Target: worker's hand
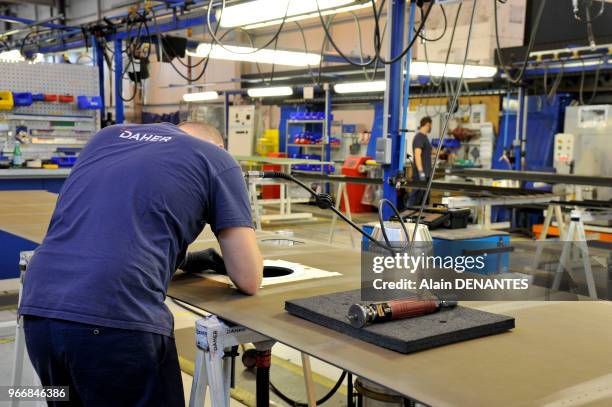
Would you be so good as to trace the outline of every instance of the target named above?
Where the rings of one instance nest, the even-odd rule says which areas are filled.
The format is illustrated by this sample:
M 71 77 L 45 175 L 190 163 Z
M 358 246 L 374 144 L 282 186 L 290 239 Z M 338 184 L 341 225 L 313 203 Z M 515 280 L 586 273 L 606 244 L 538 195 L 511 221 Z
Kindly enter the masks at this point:
M 210 270 L 220 274 L 227 274 L 223 258 L 215 249 L 211 248 L 205 250 L 187 253 L 186 258 L 179 268 L 185 272 L 192 273 Z
M 425 172 L 419 172 L 419 181 L 425 182 L 427 179 L 427 177 Z

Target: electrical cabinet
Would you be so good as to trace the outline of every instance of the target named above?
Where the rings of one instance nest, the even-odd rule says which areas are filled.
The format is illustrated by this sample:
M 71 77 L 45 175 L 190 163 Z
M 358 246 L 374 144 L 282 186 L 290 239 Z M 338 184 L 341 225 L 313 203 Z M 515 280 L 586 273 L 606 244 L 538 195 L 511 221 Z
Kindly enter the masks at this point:
M 577 147 L 575 142 L 576 138 L 575 134 L 563 133 L 557 133 L 554 138 L 554 144 L 553 165 L 557 172 L 561 174 L 571 174 L 573 163 L 575 159 Z
M 229 106 L 228 129 L 228 150 L 231 155 L 238 155 L 249 156 L 254 154 L 257 134 L 260 130 L 259 109 L 254 105 Z
M 612 176 L 612 133 L 612 105 L 589 105 L 587 106 L 569 106 L 565 109 L 564 134 L 559 134 L 555 137 L 554 164 L 558 172 L 581 175 L 604 176 L 608 177 Z M 595 190 L 591 198 L 605 200 L 612 199 L 612 188 L 603 187 L 591 188 L 586 186 L 579 189 Z M 589 196 L 577 191 L 577 196 Z

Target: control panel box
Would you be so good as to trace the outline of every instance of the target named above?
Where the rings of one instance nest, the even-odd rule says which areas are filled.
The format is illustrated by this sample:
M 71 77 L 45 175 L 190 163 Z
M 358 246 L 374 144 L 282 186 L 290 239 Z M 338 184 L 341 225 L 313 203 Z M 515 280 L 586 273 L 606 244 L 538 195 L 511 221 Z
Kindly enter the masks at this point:
M 238 155 L 249 156 L 254 154 L 256 136 L 260 129 L 259 111 L 255 105 L 229 106 L 228 129 L 228 150 L 231 155 Z
M 575 160 L 577 151 L 576 152 L 577 147 L 575 142 L 576 138 L 575 134 L 563 133 L 557 133 L 554 138 L 554 145 L 553 164 L 558 173 L 565 174 L 569 174 L 572 168 L 572 164 Z

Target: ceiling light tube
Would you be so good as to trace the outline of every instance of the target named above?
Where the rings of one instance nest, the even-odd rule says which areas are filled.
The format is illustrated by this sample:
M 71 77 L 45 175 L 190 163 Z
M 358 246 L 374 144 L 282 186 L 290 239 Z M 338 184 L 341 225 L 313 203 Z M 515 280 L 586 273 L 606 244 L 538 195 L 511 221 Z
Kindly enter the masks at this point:
M 454 78 L 461 78 L 462 64 L 447 64 L 436 62 L 414 61 L 410 63 L 410 76 L 424 76 Z M 495 76 L 497 73 L 497 68 L 493 66 L 479 65 L 465 65 L 463 76 L 465 79 L 488 78 Z
M 245 2 L 235 5 L 225 7 L 222 13 L 218 11 L 217 16 L 220 20 L 221 27 L 227 28 L 241 26 L 245 26 L 245 28 L 255 28 L 267 25 L 281 24 L 286 12 L 286 21 L 294 21 L 318 16 L 317 2 L 322 15 L 326 15 L 336 13 L 367 7 L 371 7 L 371 1 L 355 0 L 255 0 L 253 1 Z
M 267 49 L 258 50 L 251 47 L 229 45 L 221 46 L 217 44 L 213 46 L 209 43 L 200 43 L 197 47 L 195 51 L 189 50 L 186 51 L 188 56 L 205 58 L 210 56 L 211 59 L 215 59 L 259 63 L 263 63 L 281 65 L 305 67 L 306 66 L 317 66 L 322 58 L 319 54 L 291 51 Z
M 204 91 L 206 92 L 188 93 L 184 94 L 182 98 L 186 102 L 192 102 L 205 101 L 214 100 L 218 99 L 219 95 L 218 92 L 214 91 Z
M 334 91 L 339 94 L 352 93 L 379 92 L 383 92 L 386 88 L 386 84 L 384 80 L 378 81 L 352 82 L 340 83 L 334 85 Z
M 289 96 L 293 94 L 293 88 L 286 86 L 280 87 L 269 87 L 251 88 L 246 91 L 250 97 L 262 97 L 285 96 Z

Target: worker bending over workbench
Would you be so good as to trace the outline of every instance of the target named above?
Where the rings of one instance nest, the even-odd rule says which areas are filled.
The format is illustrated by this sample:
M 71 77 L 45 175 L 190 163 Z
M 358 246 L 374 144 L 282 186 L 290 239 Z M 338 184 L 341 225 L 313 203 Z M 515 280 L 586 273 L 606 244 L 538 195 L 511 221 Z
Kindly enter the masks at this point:
M 261 284 L 263 263 L 256 241 L 246 186 L 240 166 L 223 148 L 223 139 L 217 130 L 207 124 L 187 123 L 177 126 L 165 123 L 148 125 L 114 125 L 99 131 L 83 149 L 59 196 L 46 237 L 35 253 L 27 269 L 19 313 L 23 318 L 28 353 L 43 385 L 68 386 L 71 405 L 102 406 L 184 406 L 183 388 L 173 332 L 173 316 L 164 303 L 171 278 L 177 267 L 189 272 L 210 269 L 226 272 L 238 288 L 246 294 L 255 294 Z M 217 237 L 224 258 L 212 250 L 187 254 L 187 249 L 208 223 Z

